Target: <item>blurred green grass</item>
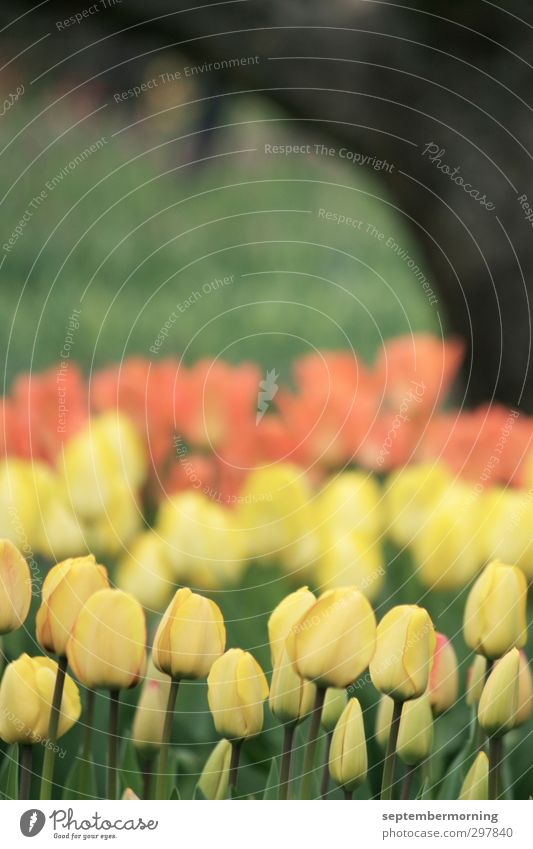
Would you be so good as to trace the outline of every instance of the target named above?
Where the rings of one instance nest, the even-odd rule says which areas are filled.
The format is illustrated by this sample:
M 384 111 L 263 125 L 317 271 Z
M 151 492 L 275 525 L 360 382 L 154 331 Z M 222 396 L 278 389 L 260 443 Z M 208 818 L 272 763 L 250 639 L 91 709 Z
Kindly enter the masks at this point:
M 311 156 L 274 157 L 264 154 L 264 143 L 314 139 L 296 137 L 273 109 L 250 99 L 227 108 L 219 120 L 223 123 L 250 122 L 237 128 L 220 131 L 211 158 L 200 166 L 187 164 L 202 154 L 187 139 L 168 141 L 191 133 L 190 124 L 174 125 L 161 135 L 145 131 L 145 125 L 112 135 L 128 122 L 125 114 L 106 109 L 69 131 L 79 117 L 54 111 L 23 130 L 42 105 L 29 99 L 21 102 L 2 131 L 2 148 L 20 133 L 0 157 L 4 188 L 3 245 L 35 196 L 44 189 L 47 193 L 4 263 L 1 273 L 2 300 L 0 339 L 8 383 L 20 370 L 41 368 L 58 361 L 72 308 L 82 308 L 81 324 L 71 353 L 87 371 L 133 353 L 152 357 L 149 348 L 177 303 L 183 308 L 158 356 L 183 355 L 188 363 L 202 356 L 222 355 L 233 362 L 251 358 L 286 375 L 293 357 L 314 347 L 353 348 L 370 358 L 385 336 L 439 327 L 439 306 L 430 306 L 415 276 L 384 242 L 390 235 L 427 272 L 402 216 L 392 208 L 384 187 L 372 171 Z M 56 187 L 47 191 L 46 184 L 83 150 L 103 136 L 107 143 L 66 175 Z M 317 214 L 322 207 L 363 221 L 362 230 L 324 220 Z M 232 274 L 232 283 L 204 294 L 203 285 Z M 365 230 L 369 223 L 386 235 L 382 242 Z M 199 291 L 189 308 L 184 302 Z

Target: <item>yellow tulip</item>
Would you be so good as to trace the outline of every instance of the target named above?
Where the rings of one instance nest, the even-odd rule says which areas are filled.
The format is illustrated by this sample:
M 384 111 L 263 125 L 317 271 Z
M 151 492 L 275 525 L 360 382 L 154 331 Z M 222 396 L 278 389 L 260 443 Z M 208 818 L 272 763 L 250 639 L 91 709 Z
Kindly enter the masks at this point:
M 516 725 L 519 702 L 519 685 L 520 659 L 518 650 L 513 648 L 496 664 L 489 675 L 480 698 L 478 709 L 478 720 L 481 727 L 489 736 L 498 737 L 506 733 Z
M 140 799 L 139 798 L 133 790 L 133 789 L 128 787 L 124 791 L 122 796 L 122 800 L 125 801 L 137 801 Z
M 420 697 L 403 703 L 396 750 L 399 757 L 407 764 L 412 766 L 420 763 L 430 755 L 433 739 L 433 718 L 430 701 L 426 693 Z
M 326 691 L 320 721 L 322 728 L 328 732 L 332 732 L 337 724 L 348 702 L 348 696 L 345 688 L 328 688 Z
M 528 660 L 524 652 L 520 650 L 519 671 L 519 681 L 518 706 L 515 724 L 517 726 L 521 725 L 529 719 L 533 710 L 533 685 L 530 667 Z
M 204 677 L 208 674 L 213 664 L 224 652 L 226 637 L 224 622 L 219 607 L 211 600 L 191 592 L 187 587 L 177 591 L 163 616 L 155 634 L 152 653 L 155 666 L 161 671 L 176 679 L 195 679 Z
M 374 686 L 383 693 L 389 695 L 395 700 L 403 701 L 419 697 L 426 691 L 436 642 L 435 634 L 432 622 L 426 610 L 415 605 L 400 605 L 390 610 L 379 623 L 377 630 L 376 650 L 370 665 L 370 674 Z
M 486 550 L 485 560 L 490 561 L 494 559 L 513 564 L 522 569 L 528 581 L 533 580 L 533 539 L 530 531 L 533 526 L 533 502 L 530 490 L 520 490 L 512 488 L 492 487 L 485 499 L 485 510 L 487 518 L 483 531 Z
M 231 743 L 225 739 L 221 739 L 214 748 L 207 760 L 204 766 L 202 773 L 198 782 L 198 786 L 205 799 L 210 800 L 222 800 L 226 798 L 228 794 L 229 778 L 229 773 L 232 749 Z
M 18 659 L 7 666 L 0 685 L 0 738 L 7 743 L 38 743 L 47 740 L 50 714 L 57 672 L 57 663 L 48 657 L 30 657 L 23 653 Z M 81 711 L 81 703 L 78 689 L 71 677 L 66 674 L 65 679 L 57 737 L 63 736 L 79 718 Z
M 483 563 L 485 537 L 478 531 L 483 520 L 484 510 L 483 503 L 466 483 L 454 481 L 440 494 L 440 498 L 433 503 L 423 525 L 414 538 L 412 549 L 419 579 L 427 587 L 442 590 L 448 590 L 462 588 L 470 581 Z
M 244 740 L 261 732 L 263 725 L 263 703 L 268 695 L 268 685 L 262 669 L 251 654 L 240 649 L 230 649 L 224 655 L 214 662 L 208 677 L 208 702 L 217 732 L 230 740 Z
M 489 761 L 484 751 L 479 752 L 469 770 L 463 782 L 459 796 L 459 801 L 483 801 L 488 800 L 488 789 Z
M 362 712 L 359 700 L 351 697 L 341 715 L 333 733 L 329 755 L 329 771 L 332 778 L 336 783 L 351 792 L 366 779 L 368 763 L 364 725 Z
M 269 698 L 269 704 L 272 714 L 283 724 L 294 724 L 303 720 L 313 710 L 316 688 L 312 683 L 304 680 L 297 675 L 285 649 L 284 652 L 273 669 Z
M 458 671 L 456 654 L 452 644 L 445 635 L 436 632 L 436 645 L 429 680 L 428 693 L 434 716 L 439 715 L 452 706 L 456 702 L 458 691 Z
M 389 476 L 384 493 L 384 502 L 386 514 L 386 526 L 391 539 L 400 547 L 411 545 L 430 517 L 435 504 L 452 479 L 450 474 L 444 465 L 436 463 L 409 466 Z
M 374 612 L 365 596 L 353 586 L 325 592 L 294 626 L 286 643 L 288 651 L 297 673 L 307 680 L 312 680 L 321 688 L 334 687 L 339 688 L 346 687 L 358 678 L 368 665 L 375 650 L 376 629 Z
M 123 553 L 128 547 L 130 543 L 138 534 L 143 524 L 142 511 L 135 494 L 125 482 L 117 482 L 109 487 L 108 500 L 101 505 L 101 509 L 98 516 L 90 520 L 85 520 L 86 536 L 90 548 L 100 554 L 115 557 Z
M 29 610 L 32 592 L 32 584 L 30 571 L 27 562 L 20 552 L 9 539 L 0 539 L 0 634 L 5 634 L 17 629 L 24 623 Z
M 381 533 L 384 523 L 381 490 L 376 478 L 366 473 L 354 471 L 348 471 L 331 477 L 320 492 L 317 499 L 317 508 L 322 521 L 341 532 L 354 531 L 369 538 L 377 538 Z
M 237 583 L 247 565 L 244 534 L 238 526 L 233 511 L 212 501 L 198 491 L 185 491 L 175 495 L 163 503 L 159 511 L 155 529 L 165 544 L 166 557 L 171 566 L 176 580 L 181 583 L 188 581 L 199 588 L 211 589 L 233 585 Z
M 42 528 L 36 548 L 46 559 L 55 561 L 68 558 L 72 553 L 81 554 L 86 552 L 88 548 L 87 539 L 87 527 L 81 519 L 77 517 L 67 499 L 66 493 L 62 493 L 58 480 L 58 488 L 42 506 Z
M 56 565 L 48 572 L 42 587 L 42 603 L 36 614 L 36 634 L 39 645 L 45 650 L 62 656 L 66 654 L 67 643 L 77 617 L 88 598 L 96 592 L 109 586 L 107 571 L 103 566 L 97 564 L 93 555 L 88 555 L 84 557 L 70 558 Z
M 144 612 L 138 601 L 128 594 L 116 589 L 102 589 L 90 596 L 77 618 L 67 645 L 67 659 L 76 677 L 88 688 L 125 689 L 136 685 L 144 674 L 146 662 L 146 628 Z
M 467 688 L 466 697 L 466 703 L 470 706 L 479 701 L 485 683 L 487 660 L 481 655 L 476 655 L 474 662 L 472 663 L 467 672 L 466 684 Z
M 326 589 L 333 589 L 348 585 L 355 586 L 370 600 L 374 600 L 382 588 L 385 574 L 383 553 L 378 540 L 358 531 L 340 532 L 334 529 L 329 533 L 325 533 L 330 529 L 326 528 L 322 536 L 321 554 L 315 569 L 315 579 L 318 585 Z
M 115 578 L 117 586 L 121 589 L 132 594 L 148 610 L 160 610 L 166 606 L 173 591 L 174 581 L 171 569 L 163 542 L 152 530 L 144 532 L 135 538 L 118 564 Z
M 106 506 L 110 504 L 119 484 L 123 484 L 125 489 L 136 491 L 145 480 L 147 468 L 146 452 L 141 438 L 128 418 L 122 414 L 109 412 L 92 418 L 88 425 L 65 444 L 61 469 L 70 500 L 77 514 L 87 519 L 98 520 L 105 512 Z
M 288 573 L 297 572 L 300 578 L 316 559 L 320 550 L 320 542 L 316 530 L 316 511 L 311 486 L 300 468 L 287 463 L 278 463 L 268 467 L 251 471 L 240 494 L 237 506 L 237 521 L 245 534 L 248 556 L 255 559 L 278 562 Z
M 157 670 L 152 661 L 150 661 L 146 677 L 143 684 L 140 697 L 136 707 L 132 728 L 132 740 L 135 747 L 145 754 L 158 750 L 161 745 L 170 684 L 170 678 Z
M 463 629 L 465 642 L 472 650 L 490 659 L 495 659 L 507 653 L 514 647 L 520 648 L 524 646 L 527 637 L 526 608 L 527 585 L 524 574 L 517 567 L 494 561 L 487 566 L 472 587 L 468 596 L 465 608 Z
M 15 458 L 0 460 L 0 538 L 8 539 L 20 548 L 28 557 L 32 550 L 37 550 L 40 523 L 39 506 L 31 463 Z
M 393 699 L 386 695 L 382 695 L 379 702 L 376 717 L 375 737 L 381 748 L 385 750 L 389 739 L 391 722 L 392 722 L 394 703 Z
M 273 667 L 279 662 L 284 650 L 286 640 L 297 621 L 316 603 L 316 597 L 308 588 L 304 586 L 284 598 L 273 611 L 268 621 L 268 633 Z

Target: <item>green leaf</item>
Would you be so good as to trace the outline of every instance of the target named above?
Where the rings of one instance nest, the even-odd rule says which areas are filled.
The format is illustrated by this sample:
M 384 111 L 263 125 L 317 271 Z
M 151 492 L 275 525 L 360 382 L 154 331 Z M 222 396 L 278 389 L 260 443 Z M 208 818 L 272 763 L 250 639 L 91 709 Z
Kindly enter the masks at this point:
M 470 731 L 469 737 L 464 747 L 456 754 L 448 768 L 446 775 L 441 784 L 438 794 L 438 798 L 442 800 L 456 800 L 459 795 L 461 787 L 467 772 L 477 752 L 476 739 L 477 725 L 475 708 L 472 712 Z
M 98 798 L 98 794 L 96 774 L 94 763 L 89 759 L 87 759 L 80 753 L 75 759 L 68 773 L 65 783 L 63 795 L 63 800 L 78 800 Z
M 127 788 L 131 788 L 139 798 L 143 798 L 143 779 L 138 760 L 137 753 L 131 739 L 127 736 L 123 741 L 119 758 L 119 767 L 122 786 L 121 793 Z
M 173 786 L 169 799 L 172 800 L 180 800 L 181 798 L 179 791 L 176 785 Z
M 205 800 L 205 797 L 202 791 L 199 786 L 200 785 L 196 785 L 193 796 L 193 800 Z
M 2 796 L 6 799 L 16 800 L 18 798 L 19 778 L 19 749 L 18 744 L 12 744 L 8 749 L 4 757 L 4 761 L 0 775 L 0 791 Z
M 430 790 L 431 788 L 431 784 L 430 779 L 426 777 L 422 782 L 421 786 L 416 797 L 417 800 L 427 800 L 431 798 Z
M 278 798 L 279 784 L 279 776 L 278 759 L 274 756 L 271 761 L 269 772 L 263 796 L 263 799 L 268 800 L 275 800 Z

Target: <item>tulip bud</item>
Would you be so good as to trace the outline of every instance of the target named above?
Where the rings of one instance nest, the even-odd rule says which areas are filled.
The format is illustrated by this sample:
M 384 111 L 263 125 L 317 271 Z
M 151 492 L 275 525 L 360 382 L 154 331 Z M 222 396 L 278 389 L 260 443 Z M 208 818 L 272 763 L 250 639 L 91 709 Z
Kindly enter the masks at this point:
M 333 733 L 329 755 L 329 771 L 332 778 L 337 784 L 351 792 L 366 779 L 368 765 L 365 732 L 361 707 L 359 701 L 355 698 L 351 698 L 342 713 Z
M 286 644 L 288 652 L 298 674 L 307 680 L 313 680 L 320 687 L 346 687 L 356 679 L 366 668 L 374 652 L 376 632 L 374 612 L 365 596 L 353 586 L 325 592 L 294 626 Z
M 158 750 L 161 745 L 170 684 L 170 678 L 157 670 L 152 661 L 150 661 L 148 673 L 143 685 L 140 697 L 136 707 L 132 729 L 132 740 L 136 748 L 141 751 L 149 753 Z
M 432 622 L 426 610 L 415 605 L 400 605 L 390 610 L 379 623 L 377 630 L 376 651 L 370 665 L 370 674 L 374 686 L 383 693 L 391 696 L 394 700 L 403 701 L 419 697 L 426 691 L 436 642 L 435 634 Z
M 174 581 L 171 568 L 167 558 L 164 544 L 154 531 L 146 531 L 135 538 L 120 561 L 116 573 L 116 585 L 121 589 L 132 594 L 146 609 L 160 611 L 166 607 L 174 588 Z
M 489 770 L 489 762 L 486 753 L 482 751 L 477 755 L 464 780 L 460 791 L 459 798 L 460 801 L 483 801 L 488 800 L 489 796 L 488 782 Z
M 458 679 L 457 658 L 453 646 L 446 636 L 440 633 L 436 633 L 436 645 L 433 658 L 433 664 L 430 672 L 428 693 L 434 716 L 439 715 L 452 706 L 456 702 L 458 691 Z
M 244 740 L 259 733 L 263 726 L 263 701 L 268 697 L 268 685 L 263 671 L 251 654 L 240 649 L 230 649 L 213 663 L 208 678 L 208 702 L 217 732 L 230 740 Z
M 76 677 L 88 688 L 106 688 L 112 690 L 126 689 L 135 686 L 143 675 L 146 663 L 146 628 L 144 612 L 138 601 L 128 594 L 116 589 L 102 589 L 90 596 L 78 616 L 67 644 L 67 659 Z
M 82 557 L 70 558 L 56 565 L 48 572 L 42 587 L 42 603 L 36 614 L 36 633 L 38 644 L 45 650 L 63 656 L 65 656 L 67 643 L 75 622 L 82 608 L 92 594 L 109 586 L 106 568 L 96 563 L 93 554 Z
M 30 657 L 23 653 L 18 659 L 7 666 L 0 685 L 0 738 L 7 743 L 39 743 L 47 739 L 50 715 L 57 673 L 57 663 L 48 657 Z M 66 674 L 64 685 L 57 738 L 66 733 L 79 718 L 81 711 L 81 703 L 78 688 L 70 676 Z
M 297 675 L 285 649 L 273 671 L 269 699 L 269 704 L 272 714 L 283 724 L 300 722 L 310 713 L 313 708 L 316 690 L 315 686 L 309 681 L 305 681 Z
M 206 762 L 197 785 L 206 800 L 225 800 L 228 794 L 229 776 L 232 748 L 231 743 L 226 739 L 221 739 L 210 754 Z
M 158 669 L 176 679 L 195 679 L 207 676 L 214 661 L 222 655 L 225 647 L 226 635 L 223 618 L 219 608 L 212 600 L 191 592 L 187 587 L 177 591 L 163 616 L 155 634 L 152 652 L 154 663 Z
M 286 640 L 295 624 L 316 602 L 316 598 L 313 593 L 304 586 L 284 598 L 273 611 L 268 621 L 268 633 L 271 652 L 272 666 L 275 667 L 283 654 Z
M 523 651 L 520 651 L 519 670 L 519 682 L 518 707 L 515 725 L 517 726 L 521 725 L 527 721 L 531 715 L 533 708 L 533 688 L 531 672 L 527 657 Z
M 487 660 L 481 655 L 476 655 L 475 659 L 467 671 L 466 682 L 467 691 L 466 696 L 466 701 L 469 706 L 479 701 L 485 683 Z
M 122 800 L 125 801 L 139 801 L 139 797 L 136 794 L 132 789 L 132 788 L 127 787 L 124 791 L 122 796 Z
M 511 649 L 494 667 L 487 680 L 480 698 L 478 710 L 478 720 L 481 727 L 489 736 L 498 737 L 503 735 L 515 726 L 518 711 L 520 659 L 518 649 Z
M 429 756 L 433 740 L 433 718 L 430 701 L 426 693 L 420 697 L 404 702 L 402 709 L 397 742 L 397 755 L 407 764 L 412 766 L 420 763 Z
M 328 688 L 326 691 L 320 722 L 323 729 L 328 732 L 333 732 L 348 702 L 348 695 L 345 688 Z
M 32 590 L 30 570 L 25 559 L 13 543 L 6 539 L 0 539 L 0 635 L 8 633 L 17 629 L 24 623 L 30 606 Z
M 394 705 L 394 700 L 388 696 L 382 695 L 378 705 L 376 716 L 375 736 L 377 741 L 381 748 L 386 749 L 390 734 L 390 728 L 392 720 Z
M 494 561 L 485 568 L 472 587 L 466 603 L 464 617 L 464 638 L 467 645 L 474 651 L 490 659 L 495 659 L 504 655 L 514 647 L 520 648 L 524 646 L 527 636 L 526 613 L 526 604 L 527 586 L 525 576 L 518 568 Z

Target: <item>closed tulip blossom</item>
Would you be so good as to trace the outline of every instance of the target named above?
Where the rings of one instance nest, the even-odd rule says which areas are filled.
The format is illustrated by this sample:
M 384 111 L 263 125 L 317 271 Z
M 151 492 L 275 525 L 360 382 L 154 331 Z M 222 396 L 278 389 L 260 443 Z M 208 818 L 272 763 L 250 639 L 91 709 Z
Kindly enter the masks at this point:
M 251 654 L 235 647 L 229 650 L 214 663 L 208 677 L 208 703 L 217 732 L 232 742 L 233 748 L 230 772 L 230 787 L 235 788 L 241 744 L 261 731 L 263 726 L 263 702 L 267 698 L 269 690 L 265 676 L 260 666 Z
M 140 697 L 136 707 L 132 728 L 132 740 L 135 747 L 145 758 L 149 758 L 160 749 L 162 743 L 164 723 L 170 683 L 170 678 L 159 671 L 151 662 L 147 675 L 143 683 Z
M 518 707 L 515 724 L 517 726 L 527 722 L 531 715 L 533 710 L 533 685 L 531 671 L 529 662 L 524 652 L 520 650 L 519 669 L 519 680 Z
M 75 622 L 86 601 L 97 591 L 108 588 L 109 585 L 106 568 L 96 563 L 93 554 L 82 557 L 70 558 L 54 566 L 48 573 L 43 583 L 41 605 L 36 615 L 36 635 L 39 643 L 43 649 L 61 656 L 65 656 L 68 641 Z
M 8 633 L 17 629 L 24 623 L 28 613 L 32 596 L 31 575 L 27 562 L 15 545 L 7 539 L 0 539 L 0 635 Z
M 368 764 L 365 733 L 362 712 L 359 700 L 351 697 L 340 717 L 333 733 L 329 755 L 329 771 L 334 781 L 344 789 L 346 798 L 350 798 L 352 793 L 366 778 Z
M 319 688 L 324 690 L 329 687 L 341 688 L 353 683 L 367 667 L 374 653 L 376 636 L 375 616 L 370 604 L 363 594 L 353 586 L 325 592 L 295 625 L 287 643 L 288 650 L 298 674 L 305 679 L 314 681 Z
M 428 694 L 430 703 L 435 716 L 439 715 L 452 706 L 456 702 L 458 691 L 458 680 L 457 657 L 452 644 L 445 635 L 436 632 L 436 645 L 434 653 L 432 666 L 429 678 Z
M 397 753 L 401 760 L 410 766 L 418 765 L 429 756 L 433 740 L 433 718 L 430 700 L 426 693 L 420 697 L 403 703 L 397 743 Z
M 328 688 L 326 691 L 323 708 L 321 716 L 321 726 L 328 732 L 333 732 L 348 702 L 348 696 L 345 688 Z
M 286 650 L 273 670 L 269 696 L 269 702 L 270 710 L 280 723 L 293 725 L 302 721 L 312 710 L 315 697 L 315 687 L 311 682 L 303 680 L 295 671 Z
M 275 608 L 268 621 L 268 633 L 273 667 L 278 662 L 285 649 L 285 643 L 296 623 L 316 602 L 316 596 L 305 586 L 286 596 Z
M 466 644 L 474 651 L 490 660 L 499 658 L 515 647 L 522 648 L 525 644 L 527 635 L 526 608 L 527 585 L 525 577 L 521 570 L 514 566 L 494 561 L 485 568 L 472 587 L 468 596 L 465 608 L 463 631 Z
M 481 655 L 476 655 L 475 659 L 467 671 L 466 680 L 466 703 L 470 706 L 478 702 L 481 696 L 485 682 L 487 662 L 486 658 Z
M 177 591 L 162 618 L 155 635 L 153 646 L 153 659 L 156 667 L 173 678 L 178 680 L 203 678 L 208 674 L 215 660 L 223 654 L 225 646 L 226 636 L 223 618 L 218 606 L 211 600 L 192 592 L 186 587 Z
M 7 743 L 39 743 L 48 739 L 48 726 L 57 670 L 57 662 L 47 657 L 31 657 L 23 653 L 19 658 L 7 666 L 0 685 L 0 738 Z M 64 735 L 80 717 L 81 705 L 78 688 L 72 679 L 67 674 L 60 709 L 60 716 L 57 737 Z
M 459 800 L 464 801 L 483 801 L 488 800 L 489 766 L 489 762 L 485 751 L 479 752 L 467 773 L 463 782 L 459 795 Z
M 205 799 L 212 800 L 221 800 L 226 799 L 229 787 L 229 778 L 232 747 L 231 742 L 225 739 L 221 739 L 214 748 L 207 760 L 204 766 L 202 773 L 198 782 L 198 787 Z
M 377 628 L 376 651 L 370 665 L 370 674 L 374 686 L 384 694 L 390 696 L 394 701 L 393 713 L 383 773 L 381 799 L 391 799 L 396 748 L 403 703 L 422 696 L 427 689 L 436 643 L 434 627 L 426 610 L 415 605 L 401 605 L 391 609 L 382 619 Z
M 377 628 L 376 650 L 370 665 L 370 673 L 374 686 L 383 693 L 400 702 L 421 696 L 427 688 L 436 642 L 434 628 L 429 615 L 426 610 L 415 605 L 401 605 L 391 609 L 383 618 Z

